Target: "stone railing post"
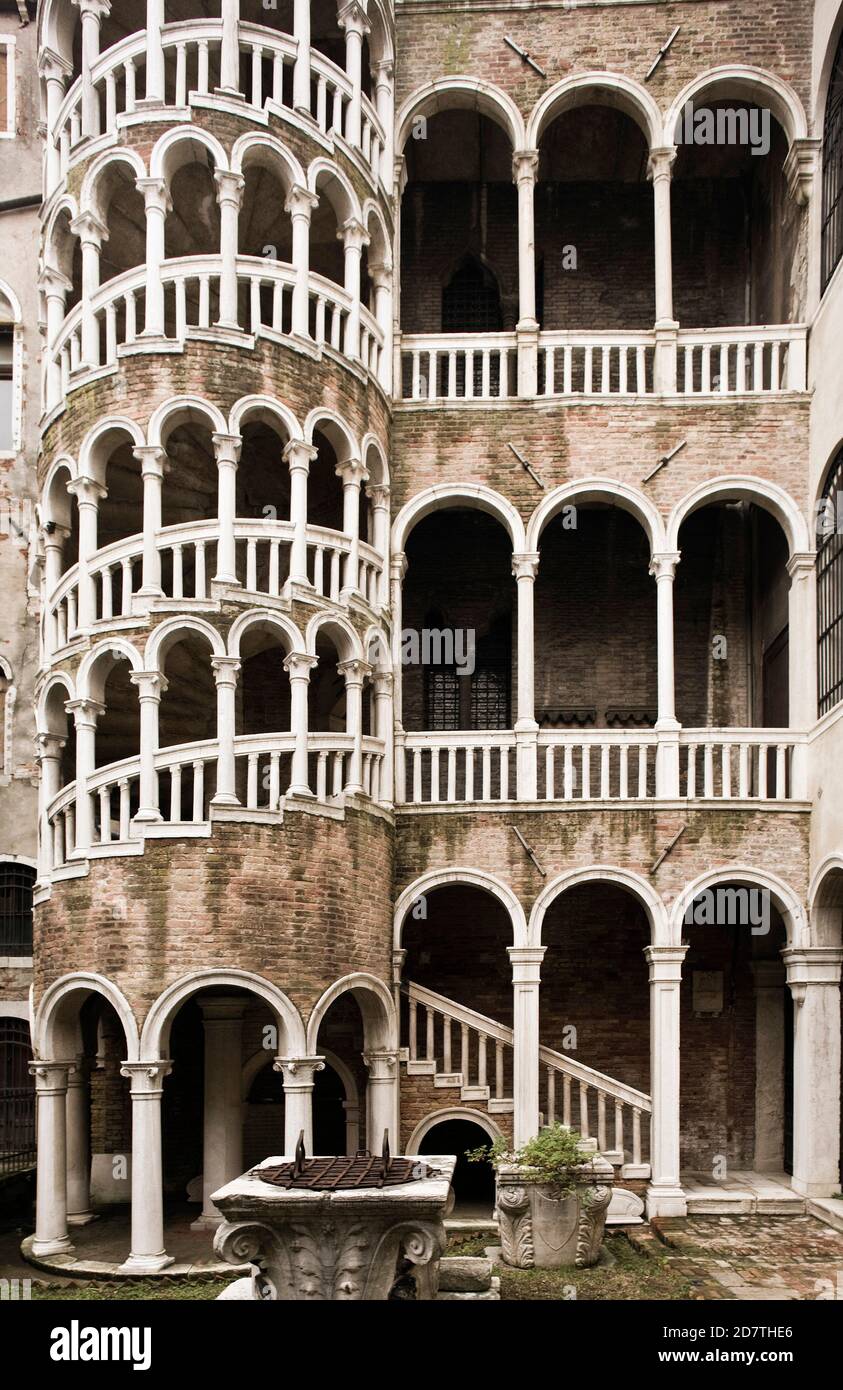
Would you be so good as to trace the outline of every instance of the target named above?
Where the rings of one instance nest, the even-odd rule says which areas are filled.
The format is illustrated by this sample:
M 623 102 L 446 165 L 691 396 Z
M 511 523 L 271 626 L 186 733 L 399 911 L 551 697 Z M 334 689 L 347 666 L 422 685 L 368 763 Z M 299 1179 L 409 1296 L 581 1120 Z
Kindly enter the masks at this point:
M 158 749 L 160 698 L 167 688 L 166 680 L 160 671 L 133 671 L 129 679 L 137 687 L 140 710 L 140 774 L 139 807 L 133 819 L 139 822 L 156 822 L 162 819 L 158 801 L 158 782 L 155 760 Z
M 144 326 L 140 336 L 146 338 L 163 339 L 165 335 L 165 304 L 162 267 L 165 257 L 165 237 L 166 217 L 172 209 L 172 199 L 163 178 L 144 177 L 136 180 L 136 186 L 144 198 L 146 237 L 146 260 Z
M 235 724 L 235 700 L 238 675 L 241 664 L 239 658 L 231 656 L 216 656 L 211 659 L 217 688 L 217 739 L 218 745 L 216 791 L 211 804 L 217 806 L 240 805 L 236 793 Z
M 291 652 L 284 662 L 284 668 L 288 675 L 291 689 L 291 727 L 295 740 L 291 769 L 291 781 L 287 794 L 301 796 L 312 796 L 308 772 L 308 690 L 311 670 L 318 664 L 318 658 L 307 654 Z
M 353 738 L 353 744 L 348 775 L 344 790 L 347 795 L 362 795 L 364 791 L 362 780 L 362 693 L 365 680 L 371 673 L 372 667 L 367 663 L 357 658 L 338 664 L 337 671 L 345 678 L 346 702 L 346 721 L 347 731 Z
M 75 826 L 75 850 L 79 853 L 85 853 L 92 846 L 94 829 L 91 799 L 88 787 L 89 780 L 95 769 L 95 744 L 97 720 L 105 711 L 105 706 L 89 698 L 67 701 L 64 708 L 74 716 L 76 736 Z
M 236 476 L 242 445 L 242 436 L 215 433 L 212 437 L 214 446 L 218 471 L 218 536 L 216 581 L 232 585 L 239 585 L 236 569 L 235 517 L 236 513 Z
M 680 726 L 675 715 L 674 634 L 673 590 L 676 567 L 681 556 L 677 553 L 653 554 L 649 573 L 655 577 L 657 586 L 657 652 L 658 674 L 658 715 L 655 727 L 658 737 L 656 760 L 656 796 L 665 799 L 677 799 L 680 790 L 679 741 Z
M 534 680 L 534 588 L 539 560 L 538 552 L 512 555 L 512 571 L 517 583 L 517 718 L 515 726 L 517 749 L 517 796 L 519 801 L 534 801 L 537 797 L 537 741 L 538 725 L 535 719 Z

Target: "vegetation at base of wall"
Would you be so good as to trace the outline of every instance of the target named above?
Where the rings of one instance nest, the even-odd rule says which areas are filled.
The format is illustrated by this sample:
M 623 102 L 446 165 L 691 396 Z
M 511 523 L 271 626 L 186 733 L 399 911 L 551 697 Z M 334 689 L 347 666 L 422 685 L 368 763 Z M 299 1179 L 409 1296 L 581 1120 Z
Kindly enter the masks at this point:
M 634 1248 L 623 1234 L 607 1235 L 604 1248 L 608 1257 L 597 1266 L 589 1269 L 521 1270 L 499 1264 L 494 1271 L 501 1279 L 500 1293 L 503 1301 L 682 1301 L 697 1298 L 687 1278 L 677 1273 L 671 1263 L 650 1252 L 646 1256 Z
M 163 1278 L 152 1280 L 92 1281 L 61 1284 L 47 1284 L 33 1279 L 32 1292 L 33 1301 L 114 1301 L 213 1300 L 232 1279 L 190 1279 L 180 1280 Z

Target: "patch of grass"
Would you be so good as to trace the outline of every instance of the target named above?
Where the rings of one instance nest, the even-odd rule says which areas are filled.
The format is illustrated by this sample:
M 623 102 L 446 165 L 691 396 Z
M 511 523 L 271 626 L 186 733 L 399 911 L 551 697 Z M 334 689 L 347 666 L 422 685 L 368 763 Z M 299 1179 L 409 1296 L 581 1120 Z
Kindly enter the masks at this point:
M 146 1301 L 169 1300 L 214 1300 L 230 1280 L 210 1279 L 195 1279 L 177 1280 L 164 1278 L 155 1280 L 88 1281 L 58 1285 L 33 1282 L 32 1297 L 34 1301 Z
M 517 1270 L 501 1264 L 495 1271 L 501 1278 L 501 1300 L 528 1300 L 627 1301 L 642 1300 L 663 1301 L 686 1300 L 692 1297 L 687 1279 L 673 1272 L 668 1261 L 653 1253 L 644 1256 L 632 1247 L 624 1235 L 608 1235 L 605 1244 L 615 1263 L 588 1269 L 544 1270 Z
M 491 1232 L 484 1235 L 460 1234 L 449 1237 L 446 1253 L 447 1256 L 460 1256 L 483 1257 L 487 1247 L 492 1246 L 498 1243 L 495 1234 Z

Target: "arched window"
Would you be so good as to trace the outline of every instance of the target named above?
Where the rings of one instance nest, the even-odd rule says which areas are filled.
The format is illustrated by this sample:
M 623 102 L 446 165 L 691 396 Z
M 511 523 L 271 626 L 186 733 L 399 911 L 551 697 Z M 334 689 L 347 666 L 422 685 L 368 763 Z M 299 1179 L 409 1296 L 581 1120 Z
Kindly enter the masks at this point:
M 20 313 L 16 300 L 11 291 L 0 282 L 0 456 L 16 453 L 20 446 L 20 350 L 19 335 Z
M 818 510 L 817 561 L 818 636 L 818 700 L 820 717 L 843 699 L 843 526 L 843 449 L 841 447 L 829 471 L 822 496 L 823 504 Z
M 843 35 L 841 35 L 834 61 L 827 99 L 823 141 L 822 283 L 822 291 L 824 292 L 843 254 Z
M 35 870 L 28 864 L 15 860 L 0 861 L 0 956 L 19 957 L 30 957 L 32 953 L 32 931 L 33 887 L 36 876 Z
M 17 1172 L 33 1165 L 35 1160 L 35 1101 L 34 1084 L 29 1072 L 29 1063 L 32 1058 L 28 1023 L 24 1020 L 14 1017 L 2 1017 L 0 1021 L 0 1174 Z

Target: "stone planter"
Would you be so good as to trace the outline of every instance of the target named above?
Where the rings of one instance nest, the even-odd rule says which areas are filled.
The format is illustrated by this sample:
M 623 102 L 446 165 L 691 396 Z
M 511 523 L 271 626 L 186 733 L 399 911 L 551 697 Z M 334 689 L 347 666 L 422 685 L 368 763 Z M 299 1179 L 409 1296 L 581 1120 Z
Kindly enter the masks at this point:
M 417 1180 L 380 1188 L 370 1186 L 330 1191 L 288 1190 L 261 1180 L 260 1169 L 287 1161 L 275 1157 L 211 1194 L 224 1219 L 215 1236 L 214 1249 L 224 1260 L 236 1265 L 253 1264 L 253 1291 L 232 1288 L 228 1298 L 256 1298 L 285 1301 L 347 1301 L 388 1299 L 398 1279 L 411 1275 L 417 1300 L 436 1299 L 439 1261 L 446 1245 L 444 1221 L 452 1202 L 450 1183 L 456 1160 L 453 1156 L 426 1156 L 418 1161 L 428 1171 Z
M 497 1173 L 496 1213 L 504 1263 L 520 1268 L 542 1268 L 589 1267 L 597 1263 L 604 1236 L 606 1216 L 612 1194 L 613 1169 L 596 1151 L 588 1153 L 588 1141 L 582 1141 L 588 1155 L 576 1172 L 574 1191 L 559 1197 L 553 1195 L 552 1185 L 540 1180 L 532 1169 L 514 1165 L 501 1165 Z

